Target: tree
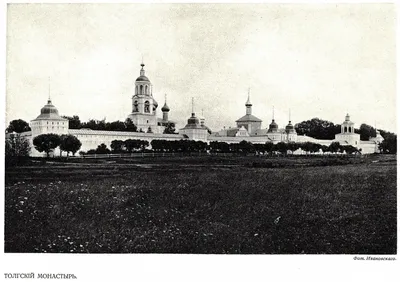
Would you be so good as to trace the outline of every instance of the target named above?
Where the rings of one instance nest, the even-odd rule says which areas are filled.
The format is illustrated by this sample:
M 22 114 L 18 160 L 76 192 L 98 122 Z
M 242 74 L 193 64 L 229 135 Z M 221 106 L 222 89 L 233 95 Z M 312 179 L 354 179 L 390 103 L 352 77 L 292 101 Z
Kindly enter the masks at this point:
M 300 147 L 298 143 L 294 142 L 289 142 L 287 145 L 287 149 L 292 152 L 291 153 L 293 156 L 293 152 L 299 149 L 299 147 Z
M 137 132 L 137 128 L 136 126 L 130 118 L 127 118 L 125 121 L 125 127 L 127 131 L 132 132 Z
M 282 154 L 286 155 L 287 153 L 288 147 L 287 143 L 283 142 L 280 142 L 275 145 L 276 146 L 276 150 L 280 152 Z
M 70 152 L 72 152 L 73 155 L 80 149 L 82 144 L 78 138 L 76 136 L 72 135 L 68 134 L 70 135 L 61 135 L 60 140 L 60 150 L 62 151 L 66 151 L 67 153 L 67 157 L 68 157 Z
M 397 152 L 397 135 L 393 134 L 387 134 L 385 139 L 379 144 L 379 150 L 384 153 L 392 154 L 396 154 Z
M 265 151 L 269 153 L 271 155 L 274 150 L 274 146 L 273 142 L 266 142 L 265 145 Z
M 313 118 L 313 119 L 301 122 L 296 124 L 295 128 L 298 135 L 306 135 L 318 139 L 327 140 L 331 140 L 335 138 L 335 134 L 340 133 L 340 125 L 335 125 L 331 122 L 317 118 Z
M 163 134 L 175 134 L 175 124 L 170 122 L 165 126 L 165 128 Z
M 307 153 L 308 153 L 312 152 L 313 148 L 313 143 L 309 142 L 303 142 L 305 143 L 300 143 L 299 145 L 301 149 Z
M 6 140 L 5 147 L 5 162 L 6 166 L 11 165 L 16 165 L 22 160 L 29 156 L 30 150 L 30 145 L 29 140 L 25 138 L 20 136 L 20 134 L 16 134 L 12 133 Z
M 109 154 L 111 152 L 103 142 L 102 144 L 100 144 L 97 148 L 95 152 L 97 153 L 95 154 Z
M 79 116 L 75 115 L 71 116 L 73 117 L 65 116 L 61 116 L 64 118 L 68 119 L 69 123 L 69 129 L 78 129 L 82 128 L 82 126 Z
M 368 141 L 371 137 L 376 137 L 376 129 L 373 127 L 369 125 L 362 123 L 364 124 L 361 124 L 359 131 L 360 136 L 360 140 L 364 141 Z
M 106 124 L 106 130 L 113 131 L 126 131 L 126 126 L 124 122 L 120 121 L 113 121 L 115 122 L 107 123 Z
M 40 152 L 45 152 L 48 158 L 50 153 L 50 152 L 60 145 L 60 136 L 56 134 L 51 133 L 49 134 L 43 134 L 36 136 L 33 140 L 33 144 L 36 150 Z
M 343 151 L 347 152 L 345 153 L 347 154 L 351 154 L 359 152 L 357 148 L 351 145 L 344 145 L 346 146 L 341 146 L 343 147 Z
M 338 153 L 336 152 L 340 151 L 341 147 L 342 147 L 339 142 L 332 142 L 329 146 L 328 148 L 331 153 Z
M 244 154 L 251 153 L 255 151 L 253 144 L 250 142 L 248 142 L 244 140 L 239 143 L 237 149 L 238 147 L 238 151 L 243 153 Z
M 20 133 L 24 132 L 31 131 L 31 128 L 30 128 L 28 123 L 25 121 L 21 119 L 16 119 L 18 120 L 12 120 L 6 130 L 7 133 L 11 133 L 13 132 Z
M 120 153 L 124 151 L 124 141 L 120 140 L 114 140 L 112 141 L 110 146 L 113 152 L 116 153 Z
M 30 145 L 28 139 L 21 137 L 20 134 L 10 134 L 10 138 L 6 138 L 5 155 L 6 157 L 27 156 L 29 156 L 30 149 Z
M 329 147 L 325 145 L 322 145 L 321 147 L 322 151 L 324 154 L 329 151 Z

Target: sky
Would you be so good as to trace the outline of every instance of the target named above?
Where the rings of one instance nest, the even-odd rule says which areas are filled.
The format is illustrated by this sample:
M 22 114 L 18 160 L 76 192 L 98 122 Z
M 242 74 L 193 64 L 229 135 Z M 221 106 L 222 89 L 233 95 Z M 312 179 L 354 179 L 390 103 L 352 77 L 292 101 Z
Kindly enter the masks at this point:
M 263 120 L 262 128 L 267 128 L 272 118 L 272 107 L 279 127 L 284 127 L 288 122 L 290 108 L 292 124 L 316 117 L 338 123 L 343 122 L 347 112 L 357 128 L 363 122 L 396 133 L 396 17 L 394 4 L 313 4 L 9 4 L 7 12 L 6 63 L 6 123 L 19 118 L 29 121 L 37 117 L 47 100 L 50 87 L 51 99 L 61 115 L 78 115 L 82 121 L 104 118 L 108 121 L 125 120 L 132 110 L 131 100 L 143 57 L 147 76 L 153 85 L 153 95 L 159 104 L 158 117 L 162 116 L 161 109 L 166 94 L 170 110 L 169 117 L 182 129 L 191 113 L 191 98 L 194 97 L 194 109 L 197 115 L 204 115 L 207 125 L 214 131 L 235 125 L 235 121 L 245 114 L 245 105 L 249 89 L 254 115 Z

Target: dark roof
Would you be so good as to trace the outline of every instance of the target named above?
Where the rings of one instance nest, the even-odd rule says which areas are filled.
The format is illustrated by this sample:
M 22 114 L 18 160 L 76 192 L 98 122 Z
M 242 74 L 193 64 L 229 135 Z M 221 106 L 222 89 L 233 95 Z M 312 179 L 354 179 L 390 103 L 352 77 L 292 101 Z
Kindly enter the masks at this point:
M 166 103 L 165 101 L 165 103 L 161 110 L 164 112 L 169 112 L 170 110 L 170 109 Z
M 51 100 L 48 100 L 48 102 L 41 110 L 41 114 L 34 120 L 45 120 L 49 119 L 54 120 L 68 120 L 59 116 L 59 114 L 57 108 L 52 104 Z
M 145 76 L 140 76 L 135 80 L 138 81 L 149 81 L 149 79 Z
M 250 114 L 246 114 L 246 115 L 237 120 L 236 122 L 262 122 L 262 120 Z

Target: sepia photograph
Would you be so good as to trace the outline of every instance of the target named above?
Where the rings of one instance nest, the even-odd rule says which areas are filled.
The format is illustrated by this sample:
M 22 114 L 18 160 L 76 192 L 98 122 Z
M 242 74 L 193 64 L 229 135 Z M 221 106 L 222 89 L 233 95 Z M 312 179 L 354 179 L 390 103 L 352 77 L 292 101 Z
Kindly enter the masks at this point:
M 395 3 L 316 3 L 119 3 L 9 3 L 5 5 L 5 44 L 4 191 L 3 257 L 17 259 L 21 255 L 48 260 L 60 257 L 86 261 L 107 255 L 126 254 L 135 260 L 142 255 L 159 255 L 168 260 L 173 253 L 183 260 L 190 254 L 199 259 L 250 258 L 281 259 L 290 255 L 296 259 L 313 257 L 324 258 L 345 255 L 349 264 L 394 264 L 397 260 L 397 146 L 396 69 L 397 11 Z M 84 279 L 73 271 L 53 272 L 22 268 L 16 272 L 5 269 L 5 278 Z

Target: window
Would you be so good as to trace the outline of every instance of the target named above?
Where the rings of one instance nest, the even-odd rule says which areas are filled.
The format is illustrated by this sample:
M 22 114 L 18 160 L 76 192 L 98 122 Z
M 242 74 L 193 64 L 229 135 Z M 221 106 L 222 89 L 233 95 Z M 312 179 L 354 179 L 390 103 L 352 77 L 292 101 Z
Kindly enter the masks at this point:
M 134 107 L 133 111 L 136 112 L 138 112 L 138 102 L 136 101 L 134 101 Z
M 150 111 L 150 105 L 149 101 L 146 101 L 144 105 L 144 112 L 149 113 Z
M 140 94 L 143 94 L 143 85 L 140 85 Z

